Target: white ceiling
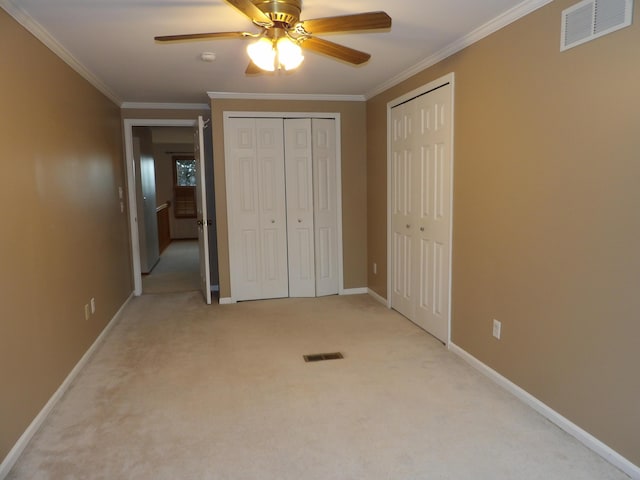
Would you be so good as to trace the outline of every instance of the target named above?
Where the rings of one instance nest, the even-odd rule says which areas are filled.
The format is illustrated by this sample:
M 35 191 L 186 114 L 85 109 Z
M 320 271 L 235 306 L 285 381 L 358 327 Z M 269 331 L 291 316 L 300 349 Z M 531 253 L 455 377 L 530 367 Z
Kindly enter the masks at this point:
M 245 50 L 247 39 L 231 39 L 183 42 L 168 44 L 155 43 L 153 36 L 160 35 L 222 31 L 258 31 L 248 19 L 223 0 L 0 0 L 0 5 L 116 102 L 185 103 L 208 103 L 207 92 L 348 95 L 368 97 L 544 4 L 551 0 L 342 0 L 303 0 L 301 19 L 305 19 L 383 10 L 392 17 L 392 29 L 384 32 L 322 35 L 327 39 L 372 54 L 371 61 L 361 66 L 355 67 L 306 50 L 303 65 L 295 73 L 249 77 L 244 74 L 248 61 Z M 203 62 L 199 56 L 204 52 L 214 52 L 217 59 L 212 63 Z

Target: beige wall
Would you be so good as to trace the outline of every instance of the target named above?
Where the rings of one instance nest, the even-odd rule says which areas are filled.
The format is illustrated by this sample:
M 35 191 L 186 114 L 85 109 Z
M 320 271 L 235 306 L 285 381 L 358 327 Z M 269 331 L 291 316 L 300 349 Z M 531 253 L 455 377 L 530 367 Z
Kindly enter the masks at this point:
M 132 289 L 126 214 L 120 214 L 118 187 L 124 186 L 120 117 L 119 108 L 104 97 L 0 9 L 0 40 L 2 111 L 0 118 L 0 136 L 3 185 L 0 194 L 3 216 L 0 239 L 0 421 L 0 462 L 17 440 L 127 298 Z M 84 306 L 94 296 L 98 310 L 88 321 L 84 318 Z
M 342 172 L 342 211 L 344 288 L 357 288 L 366 286 L 366 155 L 365 130 L 366 110 L 364 102 L 289 101 L 224 100 L 213 99 L 212 108 L 215 182 L 220 284 L 220 297 L 230 297 L 227 214 L 224 163 L 224 146 L 223 115 L 224 111 L 281 112 L 321 112 L 340 113 L 342 145 L 341 150 Z
M 368 102 L 368 262 L 383 266 L 376 277 L 369 269 L 369 285 L 386 298 L 386 200 L 375 193 L 386 190 L 386 103 L 404 93 L 450 72 L 455 72 L 455 154 L 452 317 L 454 342 L 640 466 L 640 348 L 640 248 L 640 185 L 640 9 L 636 9 L 633 26 L 560 54 L 560 11 L 575 2 L 563 0 L 552 3 Z M 502 320 L 502 341 L 491 338 L 492 318 Z

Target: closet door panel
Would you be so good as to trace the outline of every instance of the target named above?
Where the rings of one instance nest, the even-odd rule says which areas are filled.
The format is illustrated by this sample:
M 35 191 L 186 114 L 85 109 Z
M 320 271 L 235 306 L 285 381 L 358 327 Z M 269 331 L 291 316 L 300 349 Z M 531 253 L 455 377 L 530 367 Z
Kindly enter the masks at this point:
M 316 297 L 315 264 L 313 184 L 311 124 L 311 119 L 284 119 L 285 141 L 286 198 L 287 210 L 288 252 L 290 297 Z
M 313 170 L 314 211 L 315 273 L 316 295 L 321 296 L 337 294 L 339 290 L 338 245 L 338 223 L 337 150 L 335 124 L 335 119 L 311 119 Z
M 393 308 L 412 320 L 415 314 L 415 299 L 414 285 L 416 285 L 415 272 L 416 255 L 415 238 L 416 227 L 414 215 L 415 207 L 417 169 L 415 165 L 415 154 L 412 142 L 413 134 L 416 124 L 415 112 L 412 103 L 408 102 L 393 109 L 391 114 L 392 130 L 392 180 L 391 193 L 392 259 L 391 263 L 392 287 L 391 291 Z
M 262 298 L 289 297 L 287 271 L 287 253 L 285 195 L 284 155 L 283 128 L 281 119 L 256 119 L 258 171 L 259 180 L 260 221 L 262 248 Z
M 445 343 L 448 337 L 450 259 L 451 183 L 451 133 L 452 129 L 451 112 L 451 86 L 445 86 L 426 95 L 418 101 L 417 110 L 421 125 L 415 139 L 421 153 L 422 165 L 421 197 L 424 202 L 419 213 L 419 240 L 425 246 L 420 264 L 420 295 L 415 318 L 416 323 Z
M 229 226 L 230 243 L 231 285 L 233 295 L 240 300 L 258 297 L 261 291 L 259 261 L 261 257 L 258 199 L 257 197 L 258 175 L 254 123 L 248 119 L 230 119 L 230 127 L 226 132 L 225 142 L 229 151 L 227 168 L 228 188 L 229 217 L 232 221 Z
M 284 155 L 282 139 L 282 121 L 277 119 L 229 118 L 225 125 L 225 138 L 229 239 L 230 270 L 232 295 L 235 300 L 247 300 L 288 296 L 286 245 L 286 217 L 284 199 Z

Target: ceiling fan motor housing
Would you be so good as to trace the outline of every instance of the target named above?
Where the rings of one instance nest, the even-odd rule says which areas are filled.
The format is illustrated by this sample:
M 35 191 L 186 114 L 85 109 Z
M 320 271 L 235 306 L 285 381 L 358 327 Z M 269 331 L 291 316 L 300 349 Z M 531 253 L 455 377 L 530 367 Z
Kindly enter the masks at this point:
M 254 5 L 255 5 L 263 12 L 274 22 L 284 23 L 290 26 L 294 25 L 299 21 L 301 10 L 301 0 L 251 0 Z

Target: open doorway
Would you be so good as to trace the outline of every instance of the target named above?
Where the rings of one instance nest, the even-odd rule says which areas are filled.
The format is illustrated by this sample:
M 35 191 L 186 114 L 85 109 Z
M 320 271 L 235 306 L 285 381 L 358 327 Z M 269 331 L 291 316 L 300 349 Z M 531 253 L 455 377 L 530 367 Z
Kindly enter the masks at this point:
M 159 253 L 145 270 L 145 255 L 143 251 L 144 243 L 141 239 L 142 294 L 165 293 L 200 290 L 200 269 L 199 260 L 196 191 L 197 180 L 193 140 L 193 127 L 159 126 L 137 126 L 133 128 L 134 142 L 134 157 L 137 139 L 149 137 L 148 151 L 153 163 L 154 210 L 152 214 L 157 221 L 151 221 L 154 232 L 152 239 Z M 146 224 L 150 219 L 139 216 L 139 230 L 146 232 L 151 229 Z M 146 205 L 148 198 L 144 191 L 144 176 L 149 175 L 144 168 L 140 168 L 143 187 L 143 201 Z M 141 156 L 140 161 L 141 165 L 150 160 Z M 145 224 L 145 229 L 141 224 L 143 220 Z
M 201 262 L 204 258 L 198 244 L 198 220 L 195 213 L 195 198 L 196 176 L 193 172 L 194 156 L 194 120 L 140 120 L 126 119 L 124 123 L 127 163 L 133 275 L 135 296 L 145 293 L 163 293 L 196 290 L 200 289 Z M 205 175 L 201 184 L 206 184 L 208 191 L 206 197 L 210 221 L 208 226 L 209 267 L 212 290 L 217 291 L 218 280 L 217 255 L 214 209 L 212 148 L 210 130 L 204 133 Z

